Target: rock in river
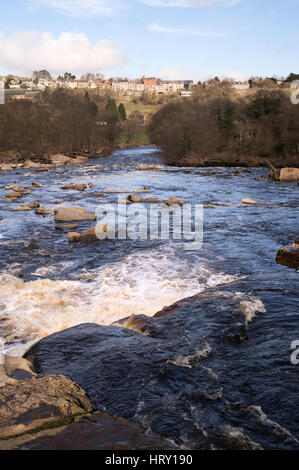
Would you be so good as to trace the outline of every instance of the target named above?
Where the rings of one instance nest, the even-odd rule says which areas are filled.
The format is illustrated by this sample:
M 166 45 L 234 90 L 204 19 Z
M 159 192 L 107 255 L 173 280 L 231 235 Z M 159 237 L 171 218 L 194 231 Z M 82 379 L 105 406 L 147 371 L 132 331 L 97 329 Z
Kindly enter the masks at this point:
M 299 181 L 299 168 L 282 168 L 280 172 L 280 181 Z
M 103 233 L 107 234 L 107 238 L 110 238 L 109 234 L 113 235 L 114 233 L 113 229 L 105 224 L 105 225 L 101 224 L 97 224 L 97 226 L 91 228 L 82 234 L 74 232 L 70 232 L 68 233 L 68 237 L 69 243 L 80 242 L 85 242 L 98 241 L 102 239 L 98 234 Z
M 276 261 L 277 263 L 291 268 L 295 268 L 295 269 L 299 267 L 299 245 L 295 244 L 291 247 L 283 247 L 278 250 L 276 257 Z
M 96 220 L 96 215 L 94 214 L 87 213 L 86 210 L 79 207 L 60 207 L 56 209 L 55 208 L 54 214 L 55 212 L 54 220 L 57 222 L 70 222 L 74 221 L 91 220 Z
M 32 187 L 35 188 L 42 188 L 43 186 L 43 184 L 39 183 L 34 181 L 33 183 L 32 181 Z
M 184 203 L 179 199 L 175 197 L 171 197 L 167 200 L 163 202 L 168 206 L 176 205 L 183 206 Z
M 257 201 L 253 200 L 249 198 L 244 198 L 243 200 L 242 198 L 242 202 L 243 204 L 252 205 L 261 205 L 261 203 Z
M 83 184 L 69 184 L 62 187 L 61 189 L 66 190 L 73 190 L 84 191 L 85 189 L 93 187 L 93 184 L 91 183 L 85 184 L 81 183 Z
M 38 215 L 43 215 L 43 216 L 52 214 L 52 209 L 50 209 L 46 207 L 40 207 L 35 210 L 35 214 Z

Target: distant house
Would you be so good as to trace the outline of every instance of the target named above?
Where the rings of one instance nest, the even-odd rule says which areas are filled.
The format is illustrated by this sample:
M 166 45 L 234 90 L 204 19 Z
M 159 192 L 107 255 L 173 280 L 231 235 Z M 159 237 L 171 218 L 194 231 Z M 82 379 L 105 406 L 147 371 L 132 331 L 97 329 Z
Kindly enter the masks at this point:
M 152 78 L 144 78 L 143 81 L 144 86 L 145 90 L 152 91 L 152 92 L 156 90 L 157 82 L 156 78 L 150 77 Z
M 96 86 L 96 88 L 101 89 L 107 89 L 112 87 L 111 83 L 108 81 L 104 81 L 104 82 L 99 80 L 95 80 L 95 82 L 94 82 Z
M 0 79 L 0 89 L 6 88 L 5 87 L 5 81 L 2 79 Z

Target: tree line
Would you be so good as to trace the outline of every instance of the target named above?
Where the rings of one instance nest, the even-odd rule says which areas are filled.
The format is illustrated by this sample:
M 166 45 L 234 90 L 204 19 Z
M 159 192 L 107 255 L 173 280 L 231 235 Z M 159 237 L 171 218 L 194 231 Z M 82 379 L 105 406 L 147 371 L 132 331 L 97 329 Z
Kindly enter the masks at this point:
M 138 131 L 138 123 L 134 116 L 127 118 L 125 106 L 121 103 L 118 107 L 113 98 L 97 97 L 88 92 L 84 93 L 79 93 L 69 90 L 58 89 L 54 91 L 47 90 L 43 92 L 39 101 L 32 100 L 13 100 L 8 97 L 5 105 L 0 105 L 0 152 L 12 151 L 21 159 L 25 160 L 29 159 L 43 161 L 47 161 L 50 154 L 57 153 L 63 153 L 69 155 L 82 152 L 92 154 L 103 147 L 114 145 L 120 139 L 129 142 L 133 140 L 135 135 Z
M 177 100 L 165 105 L 154 115 L 149 129 L 152 142 L 158 145 L 162 148 L 165 161 L 172 164 L 183 165 L 191 165 L 222 164 L 227 165 L 242 164 L 247 165 L 261 164 L 268 159 L 284 164 L 284 162 L 299 162 L 299 106 L 292 105 L 289 94 L 286 90 L 270 89 L 258 89 L 245 95 L 240 95 L 232 89 L 229 83 L 221 82 L 217 85 L 207 88 L 201 86 L 195 87 L 193 99 Z

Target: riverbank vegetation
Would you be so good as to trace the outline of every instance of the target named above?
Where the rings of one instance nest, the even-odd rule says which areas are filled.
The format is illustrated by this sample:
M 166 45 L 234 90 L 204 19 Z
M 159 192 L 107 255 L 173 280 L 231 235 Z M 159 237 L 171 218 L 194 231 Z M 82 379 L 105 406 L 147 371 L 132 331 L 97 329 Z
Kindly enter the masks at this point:
M 149 128 L 151 140 L 162 148 L 165 162 L 178 165 L 204 166 L 211 165 L 225 165 L 232 166 L 241 164 L 245 166 L 266 165 L 268 160 L 279 166 L 290 165 L 295 166 L 299 164 L 299 107 L 291 103 L 289 90 L 271 89 L 257 89 L 248 92 L 245 96 L 231 89 L 230 83 L 221 82 L 210 87 L 198 86 L 195 90 L 193 98 L 179 101 L 174 101 L 162 107 L 153 117 Z
M 139 145 L 143 142 L 148 143 L 148 138 L 137 116 L 133 113 L 127 115 L 125 106 L 121 103 L 117 104 L 115 100 L 108 95 L 100 95 L 87 92 L 83 93 L 75 93 L 71 91 L 59 89 L 53 92 L 45 91 L 42 96 L 40 101 L 22 100 L 9 100 L 0 107 L 0 152 L 11 152 L 21 160 L 29 160 L 47 161 L 49 155 L 55 153 L 61 153 L 68 155 L 83 153 L 93 156 L 101 149 L 106 147 L 112 148 L 118 145 L 124 146 L 135 143 Z

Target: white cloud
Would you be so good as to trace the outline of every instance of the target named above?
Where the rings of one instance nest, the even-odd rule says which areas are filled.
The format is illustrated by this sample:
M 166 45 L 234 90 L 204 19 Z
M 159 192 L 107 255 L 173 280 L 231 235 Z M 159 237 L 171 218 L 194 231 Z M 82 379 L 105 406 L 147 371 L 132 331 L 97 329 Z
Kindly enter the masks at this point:
M 54 37 L 51 33 L 42 33 L 30 30 L 31 31 L 18 32 L 9 37 L 4 37 L 0 34 L 0 61 L 8 71 L 15 73 L 28 73 L 38 69 L 46 69 L 55 74 L 69 71 L 77 74 L 88 71 L 93 72 L 99 72 L 122 65 L 126 62 L 126 58 L 122 52 L 120 46 L 105 39 L 92 43 L 85 34 L 79 33 L 63 32 L 58 37 Z
M 170 34 L 188 34 L 199 37 L 224 37 L 228 35 L 227 33 L 215 32 L 206 32 L 197 30 L 193 30 L 181 28 L 170 28 L 162 26 L 157 23 L 154 23 L 150 25 L 149 24 L 148 29 L 152 31 Z
M 126 4 L 126 0 L 27 0 L 27 4 L 29 8 L 34 10 L 43 7 L 51 8 L 61 14 L 74 17 L 88 17 L 101 15 L 110 16 L 119 10 L 125 8 Z
M 237 4 L 242 0 L 141 0 L 141 2 L 149 6 L 160 7 L 194 7 L 209 6 L 215 4 L 225 4 L 231 6 Z
M 27 6 L 32 10 L 36 10 L 42 7 L 46 7 L 52 9 L 58 13 L 61 14 L 72 17 L 81 18 L 89 18 L 95 16 L 111 16 L 120 10 L 128 7 L 132 4 L 132 0 L 26 0 Z M 139 3 L 154 7 L 194 7 L 209 6 L 215 4 L 234 5 L 240 2 L 242 0 L 139 0 Z

